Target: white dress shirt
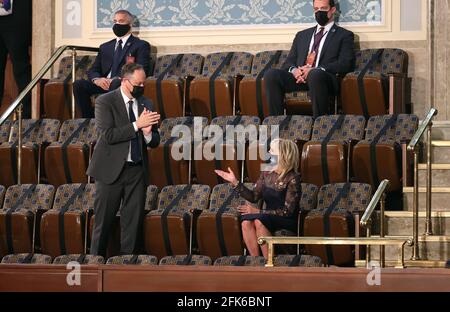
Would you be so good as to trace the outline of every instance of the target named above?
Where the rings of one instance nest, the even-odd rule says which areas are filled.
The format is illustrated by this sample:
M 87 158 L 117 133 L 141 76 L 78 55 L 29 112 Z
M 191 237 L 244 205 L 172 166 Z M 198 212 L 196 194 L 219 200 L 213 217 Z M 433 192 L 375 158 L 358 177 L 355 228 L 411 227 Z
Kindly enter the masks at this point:
M 116 38 L 116 43 L 114 52 L 115 50 L 116 52 L 119 42 L 119 40 L 122 40 L 122 49 L 124 49 L 126 43 L 130 37 L 131 35 L 131 33 L 126 36 L 121 38 Z M 107 77 L 109 79 L 111 78 L 112 72 L 113 71 L 110 71 Z
M 135 119 L 137 120 L 139 115 L 138 112 L 138 104 L 136 100 L 137 99 L 130 99 L 123 91 L 121 86 L 120 89 L 124 101 L 127 114 L 128 116 L 129 108 L 129 102 L 133 100 L 133 111 L 135 115 Z M 145 140 L 148 145 L 151 141 L 152 139 L 152 135 L 151 133 L 148 135 L 144 135 Z M 131 162 L 131 144 L 130 142 L 128 155 L 127 157 L 127 161 Z M 132 123 L 136 133 L 139 130 L 135 122 Z
M 318 54 L 316 57 L 315 63 L 315 67 L 318 67 L 319 62 L 323 47 L 325 42 L 328 35 L 335 23 L 334 21 L 324 26 L 324 35 L 320 43 L 319 47 Z M 317 26 L 316 30 L 313 37 L 312 38 L 310 44 L 309 53 L 311 53 L 313 49 L 314 41 L 315 34 L 319 33 L 322 26 L 318 25 Z

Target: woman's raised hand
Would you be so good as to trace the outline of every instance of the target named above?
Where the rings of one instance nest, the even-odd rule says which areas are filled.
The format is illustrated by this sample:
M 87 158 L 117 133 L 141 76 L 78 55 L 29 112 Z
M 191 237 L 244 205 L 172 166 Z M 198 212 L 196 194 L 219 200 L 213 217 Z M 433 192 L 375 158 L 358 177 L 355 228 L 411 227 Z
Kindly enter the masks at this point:
M 228 167 L 228 172 L 220 170 L 215 170 L 215 173 L 219 176 L 226 181 L 230 183 L 234 186 L 237 186 L 238 182 L 235 175 L 231 169 L 232 168 Z

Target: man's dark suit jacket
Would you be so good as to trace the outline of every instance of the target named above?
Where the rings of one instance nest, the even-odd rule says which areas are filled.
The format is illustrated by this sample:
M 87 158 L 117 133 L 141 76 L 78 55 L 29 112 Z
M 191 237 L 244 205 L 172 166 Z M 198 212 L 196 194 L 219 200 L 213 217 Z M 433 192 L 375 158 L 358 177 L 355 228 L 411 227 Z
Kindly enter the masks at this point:
M 127 160 L 129 151 L 130 141 L 137 135 L 131 122 L 130 124 L 127 110 L 119 87 L 118 89 L 103 95 L 97 98 L 95 108 L 96 124 L 99 135 L 93 154 L 92 160 L 87 171 L 88 175 L 105 184 L 112 184 L 119 176 Z M 141 147 L 141 154 L 143 163 L 145 182 L 148 186 L 148 163 L 146 150 L 147 146 L 143 133 L 140 129 L 138 132 L 138 140 Z M 139 116 L 143 111 L 145 106 L 151 112 L 153 109 L 152 102 L 144 97 L 138 98 L 138 106 Z M 153 148 L 158 146 L 160 141 L 160 137 L 157 126 L 153 126 L 152 131 L 152 139 L 148 146 Z
M 353 71 L 355 67 L 354 34 L 350 31 L 338 26 L 335 24 L 331 29 L 329 34 L 327 36 L 321 52 L 318 67 L 324 68 L 328 73 L 335 74 L 339 74 L 343 76 L 348 73 Z M 309 51 L 311 40 L 315 33 L 318 27 L 314 27 L 298 32 L 295 38 L 289 54 L 282 68 L 287 70 L 291 67 L 305 66 Z
M 131 35 L 127 41 L 124 47 L 119 68 L 122 68 L 126 64 L 128 56 L 134 57 L 134 62 L 143 66 L 148 77 L 150 74 L 150 45 L 149 43 Z M 99 49 L 99 52 L 92 66 L 88 72 L 88 78 L 91 82 L 95 78 L 103 78 L 107 77 L 111 70 L 116 46 L 116 39 L 114 39 L 101 45 Z

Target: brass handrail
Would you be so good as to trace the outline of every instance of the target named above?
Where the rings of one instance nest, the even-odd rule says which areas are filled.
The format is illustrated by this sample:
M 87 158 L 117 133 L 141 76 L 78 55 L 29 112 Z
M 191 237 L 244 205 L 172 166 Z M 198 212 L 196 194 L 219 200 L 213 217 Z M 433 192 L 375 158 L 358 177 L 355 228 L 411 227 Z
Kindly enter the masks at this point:
M 18 137 L 18 143 L 17 174 L 17 181 L 20 186 L 21 182 L 22 160 L 22 112 L 23 108 L 22 101 L 33 89 L 50 69 L 63 53 L 67 50 L 72 50 L 72 82 L 74 82 L 76 78 L 76 70 L 75 66 L 76 60 L 76 51 L 95 52 L 99 52 L 98 48 L 79 46 L 72 46 L 66 45 L 58 48 L 38 73 L 0 117 L 0 127 L 17 109 L 17 117 L 19 122 Z M 75 106 L 73 94 L 72 95 L 72 118 L 75 118 Z M 40 174 L 38 169 L 38 180 Z
M 268 257 L 266 267 L 273 267 L 274 249 L 274 245 L 292 245 L 296 244 L 311 245 L 368 245 L 386 246 L 387 245 L 399 247 L 399 255 L 397 268 L 404 268 L 404 249 L 405 245 L 412 246 L 412 238 L 405 239 L 404 237 L 392 238 L 394 237 L 386 238 L 370 238 L 330 237 L 260 237 L 258 240 L 258 244 L 262 245 L 268 243 Z M 366 259 L 366 264 L 368 267 L 368 259 Z
M 6 110 L 0 117 L 0 125 L 2 125 L 13 113 L 18 107 L 23 100 L 32 90 L 39 82 L 44 76 L 51 68 L 54 64 L 65 51 L 70 50 L 74 51 L 75 50 L 87 52 L 98 52 L 99 50 L 98 48 L 79 46 L 64 45 L 58 48 L 38 73 L 27 86 L 19 95 L 16 99 Z M 71 79 L 75 79 L 74 75 Z
M 435 108 L 431 108 L 425 119 L 416 132 L 408 146 L 408 151 L 412 151 L 414 154 L 414 183 L 413 206 L 413 238 L 414 244 L 413 249 L 412 260 L 420 260 L 419 249 L 419 181 L 419 177 L 418 173 L 419 169 L 419 148 L 418 150 L 419 143 L 426 130 L 427 132 L 427 165 L 426 194 L 426 226 L 425 235 L 432 235 L 432 221 L 431 217 L 432 213 L 432 170 L 431 159 L 432 137 L 432 125 L 433 127 L 432 119 L 439 113 Z
M 386 195 L 386 191 L 390 184 L 390 181 L 385 179 L 380 184 L 378 188 L 368 206 L 360 222 L 361 226 L 366 228 L 367 233 L 367 237 L 371 237 L 371 224 L 372 216 L 379 202 L 380 204 L 380 237 L 384 239 L 385 233 L 385 209 Z M 385 266 L 385 247 L 383 244 L 380 248 L 380 257 L 381 267 L 384 268 Z M 371 255 L 371 247 L 369 244 L 366 248 L 366 261 L 369 262 Z

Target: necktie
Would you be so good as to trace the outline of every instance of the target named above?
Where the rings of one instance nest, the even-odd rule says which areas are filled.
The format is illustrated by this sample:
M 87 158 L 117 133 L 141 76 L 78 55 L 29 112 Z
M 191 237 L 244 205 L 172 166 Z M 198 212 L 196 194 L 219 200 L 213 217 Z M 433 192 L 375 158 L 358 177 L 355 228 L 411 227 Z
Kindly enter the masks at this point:
M 312 51 L 315 52 L 316 55 L 318 55 L 320 45 L 321 41 L 323 38 L 325 34 L 324 33 L 324 27 L 321 27 L 319 32 L 315 34 L 314 38 L 314 42 Z
M 141 158 L 140 154 L 138 141 L 137 136 L 137 132 L 136 135 L 130 142 L 131 146 L 131 159 L 133 162 L 137 162 L 141 161 Z M 136 118 L 133 109 L 134 101 L 129 101 L 128 104 L 128 109 L 129 119 L 131 123 L 135 122 Z
M 122 40 L 119 40 L 117 44 L 117 46 L 114 53 L 112 67 L 111 73 L 111 77 L 116 77 L 120 75 L 120 64 L 123 50 L 122 45 Z

